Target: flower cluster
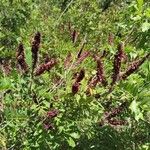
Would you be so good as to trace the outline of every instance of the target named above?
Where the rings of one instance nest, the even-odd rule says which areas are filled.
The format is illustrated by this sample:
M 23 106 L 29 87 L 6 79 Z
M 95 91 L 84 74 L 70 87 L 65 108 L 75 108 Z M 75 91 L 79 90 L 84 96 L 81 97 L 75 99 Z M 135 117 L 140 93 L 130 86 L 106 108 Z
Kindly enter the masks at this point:
M 80 73 L 76 76 L 74 84 L 72 86 L 72 93 L 75 94 L 79 91 L 80 82 L 82 81 L 85 75 L 85 70 L 83 69 L 81 69 Z
M 49 130 L 55 129 L 54 128 L 54 126 L 51 122 L 53 118 L 57 117 L 57 116 L 59 112 L 57 109 L 53 109 L 55 110 L 48 111 L 47 114 L 46 118 L 44 122 L 44 129 Z
M 51 59 L 51 60 L 44 64 L 41 64 L 35 71 L 35 76 L 39 76 L 40 75 L 46 71 L 48 71 L 53 67 L 56 65 L 56 60 L 55 59 Z
M 75 82 L 72 86 L 72 93 L 75 94 L 79 91 L 79 89 L 80 83 Z
M 105 72 L 102 60 L 103 57 L 107 56 L 107 53 L 105 49 L 102 54 L 99 56 L 95 54 L 94 55 L 89 51 L 83 51 L 85 43 L 85 40 L 84 40 L 78 53 L 77 56 L 76 60 L 71 67 L 74 69 L 76 67 L 89 56 L 92 56 L 97 64 L 97 66 L 96 71 L 97 71 L 95 76 L 90 78 L 87 89 L 87 94 L 89 94 L 90 89 L 94 88 L 99 83 L 103 85 L 103 86 L 107 86 L 108 84 L 107 80 L 106 79 Z M 118 50 L 114 58 L 113 68 L 112 81 L 110 85 L 109 92 L 111 92 L 115 83 L 121 79 L 125 80 L 125 79 L 137 70 L 144 62 L 149 56 L 150 54 L 147 55 L 140 60 L 132 62 L 132 63 L 122 75 L 120 75 L 121 69 L 121 65 L 122 61 L 125 57 L 124 49 L 124 45 L 125 44 L 121 43 L 118 46 Z M 45 72 L 46 71 L 48 71 L 57 64 L 55 59 L 48 58 L 50 57 L 46 54 L 46 56 L 43 64 L 40 64 L 36 69 L 36 66 L 38 58 L 38 53 L 41 40 L 41 34 L 38 32 L 34 35 L 34 39 L 32 43 L 32 61 L 33 59 L 32 66 L 32 75 L 38 76 Z M 18 47 L 16 55 L 17 63 L 25 73 L 26 72 L 28 71 L 28 67 L 25 61 L 25 57 L 23 45 L 21 42 Z M 80 73 L 76 74 L 74 77 L 75 81 L 73 85 L 72 86 L 72 93 L 77 93 L 79 89 L 81 80 L 84 78 L 85 74 L 85 70 L 81 70 Z M 65 69 L 69 68 L 71 64 L 72 60 L 72 56 L 70 52 L 66 58 L 64 62 L 64 65 Z M 113 40 L 113 35 L 109 34 L 109 41 L 111 45 Z M 74 30 L 72 35 L 74 40 L 73 40 L 75 43 L 74 39 L 78 31 Z M 7 68 L 9 67 L 5 66 L 6 70 L 8 70 Z
M 118 80 L 121 67 L 121 62 L 123 58 L 124 52 L 124 45 L 125 44 L 121 43 L 118 45 L 118 50 L 115 56 L 114 61 L 114 66 L 113 70 L 112 81 L 111 85 L 114 85 L 116 82 Z
M 85 70 L 83 69 L 82 68 L 79 74 L 78 74 L 76 78 L 76 82 L 79 82 L 77 83 L 81 82 L 85 75 Z
M 97 77 L 99 81 L 100 82 L 101 82 L 104 87 L 105 85 L 106 87 L 107 83 L 104 73 L 104 69 L 103 64 L 100 58 L 97 58 L 96 62 L 97 60 Z
M 97 64 L 97 71 L 96 76 L 90 78 L 88 82 L 88 87 L 86 93 L 86 94 L 90 96 L 91 95 L 90 90 L 91 89 L 93 89 L 98 83 L 99 82 L 104 86 L 108 85 L 107 84 L 107 81 L 105 76 L 103 64 L 100 57 L 99 57 L 95 55 L 91 56 L 93 57 Z
M 22 43 L 20 43 L 17 49 L 16 56 L 17 64 L 21 69 L 23 71 L 26 73 L 28 72 L 28 66 L 25 60 L 24 48 Z
M 37 32 L 34 37 L 33 41 L 32 42 L 32 49 L 31 47 L 32 55 L 32 61 L 33 59 L 32 64 L 32 69 L 33 71 L 36 66 L 38 59 L 38 53 L 41 40 L 41 36 L 40 32 Z
M 108 120 L 108 123 L 115 126 L 122 125 L 126 125 L 128 123 L 124 120 L 119 120 L 115 119 L 112 119 Z
M 121 79 L 125 80 L 125 79 L 133 73 L 138 70 L 138 69 L 145 61 L 150 55 L 150 53 L 146 55 L 146 56 L 139 60 L 132 62 L 130 66 L 127 68 L 126 72 L 122 74 Z

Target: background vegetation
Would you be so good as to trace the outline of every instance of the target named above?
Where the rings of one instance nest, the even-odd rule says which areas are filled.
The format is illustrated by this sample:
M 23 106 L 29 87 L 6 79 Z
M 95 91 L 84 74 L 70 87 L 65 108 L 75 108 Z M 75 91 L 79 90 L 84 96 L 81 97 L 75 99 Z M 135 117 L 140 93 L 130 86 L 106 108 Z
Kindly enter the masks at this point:
M 45 150 L 49 149 L 68 150 L 72 149 L 81 150 L 150 150 L 150 63 L 149 59 L 150 49 L 150 0 L 59 0 L 0 0 L 0 6 L 0 90 L 0 148 L 12 150 Z M 90 80 L 100 75 L 106 75 L 94 86 L 89 85 Z M 118 67 L 119 73 L 115 70 L 115 60 L 120 59 L 119 52 L 123 53 L 121 63 Z M 129 70 L 133 73 L 125 79 L 120 78 Z M 120 77 L 112 83 L 115 75 Z M 143 58 L 145 58 L 143 62 L 137 67 Z M 20 50 L 23 44 L 24 50 Z

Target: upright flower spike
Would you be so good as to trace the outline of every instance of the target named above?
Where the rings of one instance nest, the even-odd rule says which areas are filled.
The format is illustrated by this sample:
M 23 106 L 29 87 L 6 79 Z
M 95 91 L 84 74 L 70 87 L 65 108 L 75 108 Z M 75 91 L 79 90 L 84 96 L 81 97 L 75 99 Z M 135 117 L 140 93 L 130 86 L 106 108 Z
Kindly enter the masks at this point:
M 131 64 L 127 69 L 125 73 L 123 73 L 123 76 L 122 74 L 121 79 L 125 80 L 125 79 L 133 73 L 138 70 L 138 69 L 146 60 L 147 59 L 149 58 L 150 54 L 149 52 L 148 54 L 141 59 L 133 62 Z
M 103 63 L 102 63 L 100 58 L 96 58 L 97 64 L 97 77 L 99 81 L 100 82 L 101 82 L 104 87 L 105 85 L 106 87 L 107 83 L 104 73 L 104 70 Z
M 107 81 L 104 74 L 104 69 L 102 61 L 101 63 L 101 58 L 99 56 L 95 55 L 91 55 L 94 60 L 95 62 L 96 60 L 97 66 L 97 71 L 96 76 L 90 78 L 88 82 L 88 87 L 86 91 L 86 94 L 90 96 L 91 95 L 93 94 L 91 92 L 93 88 L 95 88 L 98 83 L 98 82 L 102 83 L 103 86 L 106 86 L 107 85 Z
M 75 94 L 79 91 L 80 83 L 83 79 L 85 75 L 85 70 L 84 69 L 80 69 L 82 70 L 76 75 L 74 84 L 72 86 L 72 93 Z
M 17 63 L 24 72 L 27 73 L 28 72 L 28 68 L 27 64 L 25 60 L 24 48 L 22 43 L 20 43 L 17 49 L 16 56 Z
M 82 70 L 78 73 L 80 74 L 76 74 L 78 75 L 76 76 L 74 84 L 72 86 L 72 93 L 75 94 L 79 91 L 80 83 L 83 79 L 85 75 L 85 70 L 84 69 L 80 69 Z
M 83 69 L 82 68 L 78 75 L 76 79 L 76 82 L 81 82 L 85 75 L 85 70 Z
M 114 66 L 113 70 L 112 81 L 111 85 L 114 85 L 116 82 L 118 80 L 121 67 L 121 62 L 123 58 L 124 54 L 124 45 L 125 44 L 121 43 L 118 45 L 118 50 L 115 56 L 114 61 Z
M 72 85 L 72 93 L 75 95 L 79 90 L 80 83 L 76 82 Z
M 35 72 L 35 76 L 38 76 L 45 72 L 45 71 L 49 71 L 50 69 L 56 65 L 56 60 L 52 59 L 50 61 L 44 64 L 42 64 L 37 68 Z
M 38 53 L 41 40 L 41 36 L 40 32 L 37 32 L 34 37 L 34 40 L 32 42 L 32 50 L 31 48 L 32 54 L 32 71 L 33 73 L 34 69 L 36 66 L 38 59 Z

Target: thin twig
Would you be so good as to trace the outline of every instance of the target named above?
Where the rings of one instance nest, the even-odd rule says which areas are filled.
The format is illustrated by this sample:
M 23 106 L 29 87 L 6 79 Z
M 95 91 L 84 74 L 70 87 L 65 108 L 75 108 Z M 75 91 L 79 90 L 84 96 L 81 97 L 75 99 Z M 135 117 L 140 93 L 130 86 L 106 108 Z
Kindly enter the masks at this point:
M 66 11 L 70 6 L 74 0 L 71 0 L 70 2 L 66 7 L 57 20 L 56 24 L 57 26 L 57 22 L 58 24 L 61 18 L 65 13 Z

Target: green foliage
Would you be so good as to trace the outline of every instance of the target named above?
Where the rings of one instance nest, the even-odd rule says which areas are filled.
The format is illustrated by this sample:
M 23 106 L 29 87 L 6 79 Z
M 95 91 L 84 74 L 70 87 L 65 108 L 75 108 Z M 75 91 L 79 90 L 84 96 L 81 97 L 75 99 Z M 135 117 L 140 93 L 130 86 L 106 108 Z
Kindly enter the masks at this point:
M 122 64 L 120 72 L 123 73 L 134 60 L 139 60 L 150 52 L 150 45 L 149 41 L 150 33 L 150 14 L 149 1 L 137 0 L 95 0 L 91 1 L 87 0 L 65 0 L 61 1 L 51 0 L 38 0 L 34 1 L 30 0 L 1 0 L 0 5 L 0 19 L 1 23 L 0 30 L 0 95 L 0 149 L 30 150 L 35 149 L 41 150 L 54 149 L 58 150 L 65 149 L 86 150 L 90 149 L 97 150 L 148 150 L 150 146 L 150 81 L 150 63 L 147 59 L 140 68 L 125 80 L 120 80 L 111 88 L 114 56 L 116 53 L 117 46 L 122 40 L 125 44 L 124 52 L 127 58 Z M 81 63 L 74 67 L 73 65 L 77 60 L 77 54 L 82 47 L 84 42 L 83 52 L 88 51 L 93 55 L 101 56 L 104 49 L 108 55 L 102 58 L 108 86 L 105 87 L 98 83 L 95 88 L 90 88 L 90 97 L 86 92 L 89 79 L 97 74 L 96 63 L 93 58 L 89 56 Z M 42 37 L 39 51 L 38 66 L 45 63 L 46 55 L 57 60 L 57 64 L 50 70 L 45 72 L 39 76 L 33 76 L 34 71 L 32 67 L 33 60 L 31 48 L 33 45 L 32 38 L 37 31 L 41 32 Z M 25 61 L 28 66 L 28 73 L 24 73 L 17 67 L 17 57 L 15 58 L 17 46 L 22 41 L 25 51 Z M 80 83 L 79 91 L 74 95 L 72 91 L 72 86 L 76 80 L 75 73 L 79 72 L 83 67 L 85 70 L 85 75 L 83 79 Z M 109 120 L 109 116 L 114 110 L 121 111 L 114 117 L 116 122 L 122 120 L 125 122 L 119 125 L 115 125 Z M 64 66 L 64 61 L 69 52 L 72 56 L 71 66 L 67 70 Z M 78 34 L 76 42 L 72 41 L 72 36 L 74 30 Z M 122 110 L 119 110 L 119 106 L 124 102 L 128 105 Z M 111 34 L 113 35 L 111 44 L 109 40 Z M 54 117 L 49 116 L 48 113 L 53 113 Z

